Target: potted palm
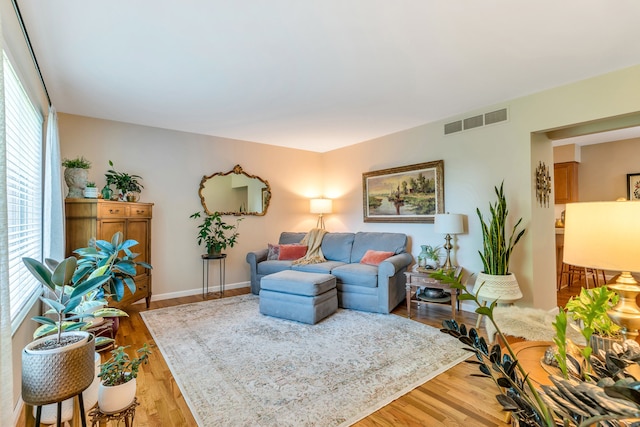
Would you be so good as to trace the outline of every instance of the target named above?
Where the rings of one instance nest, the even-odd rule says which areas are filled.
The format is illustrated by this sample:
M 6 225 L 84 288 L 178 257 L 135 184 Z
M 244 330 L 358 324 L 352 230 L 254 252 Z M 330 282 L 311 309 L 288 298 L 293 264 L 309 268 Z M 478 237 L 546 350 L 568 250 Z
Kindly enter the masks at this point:
M 216 254 L 220 254 L 222 250 L 228 247 L 233 247 L 237 241 L 239 234 L 237 230 L 239 221 L 243 218 L 238 219 L 235 224 L 229 224 L 223 221 L 221 214 L 217 211 L 212 214 L 204 214 L 203 222 L 198 227 L 199 231 L 197 237 L 198 246 L 204 244 L 208 254 L 212 255 Z M 201 212 L 196 212 L 189 217 L 191 218 L 201 218 Z
M 64 176 L 65 182 L 69 189 L 67 196 L 69 198 L 82 198 L 84 189 L 85 189 L 88 179 L 88 170 L 91 166 L 91 162 L 82 157 L 77 157 L 73 159 L 64 159 L 61 166 L 65 167 Z
M 111 358 L 101 364 L 99 376 L 101 380 L 98 392 L 98 405 L 101 411 L 105 413 L 113 413 L 121 411 L 130 405 L 134 400 L 136 392 L 136 379 L 141 364 L 147 364 L 151 353 L 146 343 L 141 348 L 137 350 L 138 357 L 131 358 L 125 350 L 129 347 L 120 346 L 111 351 Z
M 483 265 L 483 271 L 478 273 L 473 292 L 475 294 L 482 293 L 482 287 L 486 286 L 490 290 L 492 295 L 502 295 L 505 300 L 516 300 L 522 297 L 515 275 L 509 271 L 509 264 L 511 255 L 514 248 L 524 234 L 526 229 L 517 230 L 523 218 L 518 220 L 514 226 L 508 239 L 505 231 L 508 212 L 507 203 L 503 188 L 503 183 L 498 187 L 494 187 L 497 198 L 495 204 L 489 206 L 491 217 L 489 223 L 485 222 L 484 218 L 479 208 L 476 209 L 481 224 L 483 237 L 483 250 L 479 252 Z M 504 288 L 504 293 L 500 292 Z
M 121 200 L 125 200 L 130 202 L 134 202 L 138 201 L 141 190 L 142 192 L 143 185 L 139 182 L 142 178 L 138 175 L 121 172 L 117 172 L 114 168 L 113 162 L 109 160 L 110 169 L 105 173 L 107 187 L 113 184 L 119 192 Z

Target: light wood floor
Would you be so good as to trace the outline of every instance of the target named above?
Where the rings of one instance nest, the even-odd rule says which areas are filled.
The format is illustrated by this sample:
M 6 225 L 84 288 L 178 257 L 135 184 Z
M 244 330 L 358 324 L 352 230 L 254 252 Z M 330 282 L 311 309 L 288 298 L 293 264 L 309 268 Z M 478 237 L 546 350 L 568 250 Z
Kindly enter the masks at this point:
M 355 424 L 358 427 L 391 426 L 450 426 L 504 426 L 511 425 L 504 422 L 504 416 L 495 398 L 496 390 L 491 380 L 470 376 L 477 372 L 477 366 L 461 363 L 417 388 Z M 137 396 L 140 404 L 136 412 L 134 425 L 139 427 L 180 426 L 193 426 L 197 425 L 172 375 L 139 313 L 147 310 L 145 304 L 135 304 L 128 309 L 130 317 L 122 319 L 117 338 L 118 345 L 130 345 L 132 349 L 136 349 L 146 342 L 154 349 L 149 365 L 144 365 L 139 373 Z M 412 307 L 412 319 L 439 328 L 443 320 L 451 318 L 451 308 L 446 305 L 422 304 L 420 308 Z M 191 296 L 168 300 L 152 301 L 150 309 L 154 309 L 188 303 L 202 301 L 202 296 Z M 474 313 L 458 312 L 456 321 L 475 327 L 476 317 Z M 574 289 L 563 289 L 558 296 L 558 304 L 562 306 L 573 292 L 579 288 L 574 285 Z M 406 316 L 406 306 L 403 302 L 393 313 L 400 316 Z M 244 290 L 226 290 L 225 297 L 233 296 L 249 292 Z M 208 295 L 208 299 L 220 298 L 218 293 Z M 116 423 L 108 423 L 110 427 Z

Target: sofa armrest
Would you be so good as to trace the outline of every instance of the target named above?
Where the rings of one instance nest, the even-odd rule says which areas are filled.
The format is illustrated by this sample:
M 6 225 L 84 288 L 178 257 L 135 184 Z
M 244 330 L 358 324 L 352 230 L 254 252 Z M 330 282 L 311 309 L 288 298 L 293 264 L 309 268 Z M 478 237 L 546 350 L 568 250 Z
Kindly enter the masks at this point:
M 256 265 L 260 262 L 265 261 L 267 258 L 268 253 L 268 249 L 261 249 L 261 250 L 250 252 L 248 252 L 246 256 L 246 260 L 252 267 Z
M 378 276 L 388 277 L 392 277 L 398 272 L 405 268 L 413 262 L 413 256 L 408 253 L 401 253 L 388 258 L 379 264 L 378 271 Z

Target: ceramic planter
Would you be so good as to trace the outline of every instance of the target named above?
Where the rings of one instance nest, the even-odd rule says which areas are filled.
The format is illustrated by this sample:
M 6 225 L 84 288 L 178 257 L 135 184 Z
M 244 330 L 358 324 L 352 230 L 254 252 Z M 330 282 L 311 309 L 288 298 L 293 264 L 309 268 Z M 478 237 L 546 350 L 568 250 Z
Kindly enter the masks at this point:
M 137 383 L 136 382 L 136 377 L 126 383 L 114 386 L 106 386 L 101 383 L 98 390 L 98 406 L 103 413 L 114 413 L 119 412 L 128 407 L 135 399 Z
M 97 198 L 98 196 L 98 189 L 95 187 L 85 187 L 83 193 L 85 198 Z
M 79 334 L 85 337 L 84 341 L 60 348 L 48 350 L 33 350 L 34 346 L 45 339 L 51 339 L 51 336 L 36 340 L 25 347 L 22 352 L 22 397 L 24 402 L 36 406 L 40 406 L 65 400 L 78 394 L 90 386 L 95 377 L 95 343 L 94 336 L 86 332 L 66 332 L 62 335 L 73 334 Z
M 64 172 L 64 176 L 65 182 L 69 189 L 67 196 L 67 198 L 83 198 L 83 191 L 86 186 L 88 179 L 88 170 L 80 168 L 66 168 Z

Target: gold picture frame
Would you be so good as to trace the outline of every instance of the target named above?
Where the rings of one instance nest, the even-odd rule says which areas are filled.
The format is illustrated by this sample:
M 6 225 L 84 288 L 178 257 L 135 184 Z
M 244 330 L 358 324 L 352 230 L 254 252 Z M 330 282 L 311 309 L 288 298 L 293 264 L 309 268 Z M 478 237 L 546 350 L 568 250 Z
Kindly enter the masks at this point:
M 364 222 L 408 222 L 433 223 L 436 214 L 444 213 L 444 160 L 438 160 L 423 163 L 363 173 L 363 206 Z

